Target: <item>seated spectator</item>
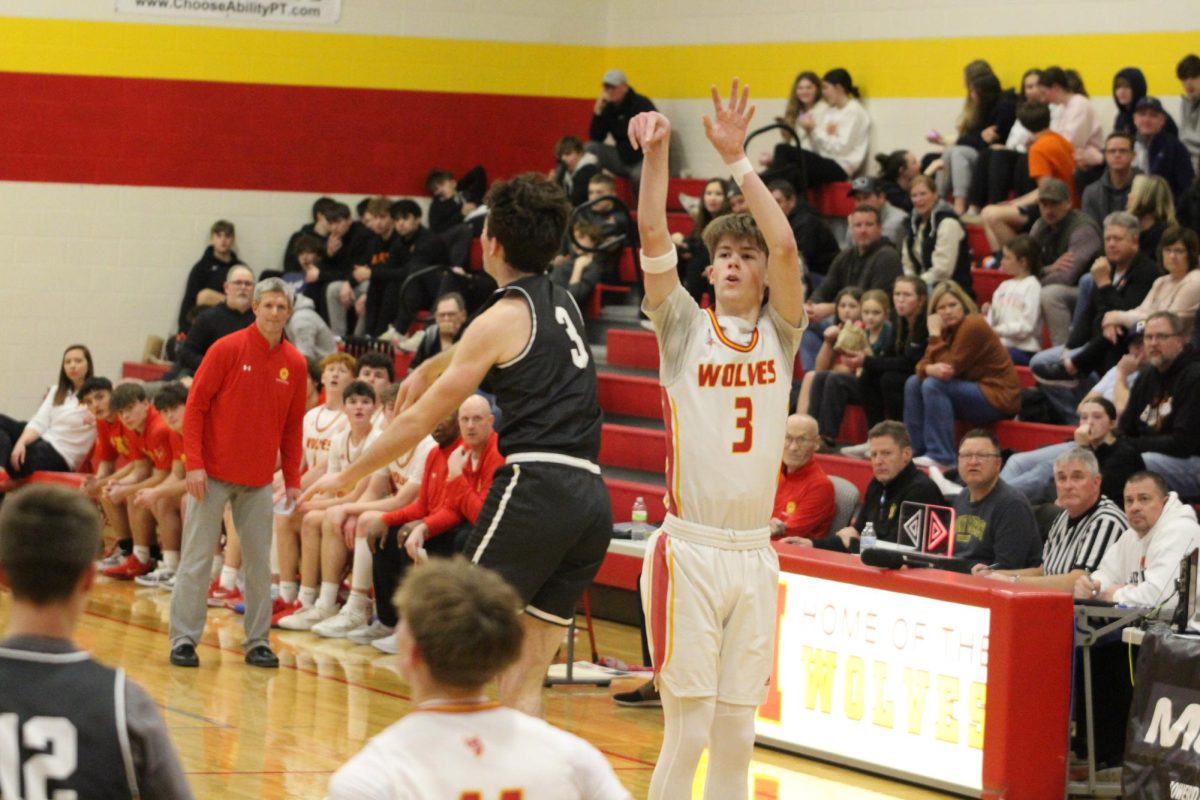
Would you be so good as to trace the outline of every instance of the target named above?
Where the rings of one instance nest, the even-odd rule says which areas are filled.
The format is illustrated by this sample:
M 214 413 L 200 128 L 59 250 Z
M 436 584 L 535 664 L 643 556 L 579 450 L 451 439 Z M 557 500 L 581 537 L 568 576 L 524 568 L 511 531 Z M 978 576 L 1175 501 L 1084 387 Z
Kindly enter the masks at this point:
M 1157 257 L 1162 232 L 1169 226 L 1177 224 L 1174 207 L 1174 202 L 1170 187 L 1162 177 L 1139 174 L 1132 179 L 1130 194 L 1127 200 L 1126 210 L 1137 218 L 1139 223 L 1139 250 L 1150 258 Z
M 629 218 L 618 210 L 618 206 L 611 200 L 616 194 L 615 180 L 610 174 L 599 173 L 590 180 L 588 186 L 588 200 L 591 205 L 579 211 L 578 218 L 586 219 L 598 227 L 600 232 L 599 247 L 596 260 L 601 269 L 601 280 L 612 282 L 617 281 L 617 267 L 621 249 L 629 243 Z
M 1182 86 L 1183 92 L 1181 99 L 1179 138 L 1187 148 L 1193 161 L 1200 159 L 1200 56 L 1189 54 L 1179 61 L 1176 70 L 1176 75 Z
M 1177 225 L 1169 228 L 1163 233 L 1158 251 L 1159 265 L 1165 274 L 1155 280 L 1149 292 L 1138 306 L 1127 310 L 1110 310 L 1103 316 L 1102 324 L 1108 331 L 1105 337 L 1110 342 L 1120 338 L 1139 321 L 1158 311 L 1172 311 L 1183 323 L 1185 337 L 1190 333 L 1200 301 L 1200 243 L 1196 234 Z
M 874 289 L 890 292 L 896 278 L 902 273 L 900 256 L 890 240 L 883 237 L 879 211 L 874 206 L 859 204 L 849 217 L 852 244 L 840 252 L 830 265 L 826 277 L 810 296 L 805 308 L 809 321 L 802 344 L 801 357 L 806 370 L 814 369 L 816 356 L 821 347 L 825 330 L 833 323 L 836 309 L 834 299 L 846 288 L 855 287 L 862 291 Z
M 1037 219 L 1039 213 L 1037 188 L 1046 180 L 1056 178 L 1068 187 L 1068 198 L 1074 206 L 1078 202 L 1074 185 L 1075 162 L 1071 143 L 1062 136 L 1050 129 L 1051 111 L 1045 103 L 1028 102 L 1018 107 L 1018 119 L 1029 133 L 1028 146 L 1028 177 L 1033 186 L 1029 191 L 1011 200 L 1005 200 L 986 206 L 981 213 L 981 220 L 990 245 L 995 252 L 1002 244 L 1023 231 Z
M 868 455 L 871 465 L 873 476 L 867 487 L 863 501 L 851 525 L 813 544 L 816 548 L 838 550 L 844 552 L 859 552 L 858 538 L 866 524 L 871 522 L 879 541 L 900 543 L 901 505 L 906 502 L 943 505 L 945 498 L 932 480 L 912 463 L 912 444 L 906 428 L 899 422 L 888 420 L 873 426 L 868 433 Z
M 1137 448 L 1117 431 L 1118 412 L 1113 403 L 1099 395 L 1090 395 L 1079 403 L 1077 415 L 1079 422 L 1071 441 L 1013 454 L 1004 465 L 1000 477 L 1036 504 L 1054 501 L 1055 461 L 1070 450 L 1084 449 L 1092 452 L 1099 466 L 1101 478 L 1100 490 L 1108 497 L 1116 498 L 1119 505 L 1123 500 L 1123 486 L 1130 475 L 1145 468 L 1142 457 Z
M 1166 128 L 1168 117 L 1159 100 L 1154 97 L 1144 97 L 1135 105 L 1134 122 L 1137 136 L 1135 143 L 1135 163 L 1145 174 L 1163 177 L 1170 186 L 1174 194 L 1178 195 L 1190 185 L 1196 176 L 1192 155 L 1179 139 Z
M 569 257 L 552 268 L 549 273 L 550 280 L 568 291 L 581 308 L 586 304 L 595 288 L 601 281 L 603 269 L 603 254 L 594 249 L 601 245 L 602 235 L 600 227 L 588 218 L 582 216 L 577 218 L 571 229 L 572 238 Z
M 1019 383 L 1011 358 L 974 303 L 956 283 L 947 280 L 936 287 L 930 299 L 928 320 L 929 340 L 926 352 L 905 384 L 904 423 L 909 431 L 920 466 L 940 466 L 952 463 L 955 419 L 963 419 L 976 424 L 988 424 L 1014 415 L 1019 409 Z
M 248 266 L 240 265 L 231 268 L 227 273 L 224 286 L 225 302 L 200 313 L 188 330 L 186 339 L 178 346 L 175 366 L 163 377 L 167 380 L 190 376 L 195 373 L 208 350 L 218 339 L 249 326 L 255 318 L 251 307 L 255 284 L 255 276 Z
M 860 328 L 854 325 L 832 326 L 826 330 L 826 341 L 817 357 L 816 371 L 805 374 L 798 406 L 816 417 L 824 445 L 833 447 L 841 426 L 844 413 L 848 406 L 861 404 L 859 376 L 866 358 L 880 355 L 888 351 L 894 333 L 890 318 L 891 307 L 887 293 L 877 288 L 863 292 L 861 299 Z M 808 402 L 804 404 L 806 394 Z
M 297 243 L 304 237 L 316 238 L 323 246 L 330 235 L 331 225 L 328 217 L 330 210 L 337 205 L 337 201 L 327 196 L 322 196 L 315 201 L 312 207 L 312 221 L 305 224 L 298 230 L 291 235 L 285 248 L 282 260 L 281 274 L 293 274 L 303 272 L 295 250 Z
M 956 280 L 969 294 L 971 261 L 966 232 L 958 216 L 948 204 L 938 199 L 933 179 L 922 175 L 913 179 L 910 195 L 913 207 L 901 253 L 901 259 L 904 274 L 918 276 L 929 286 L 947 280 Z
M 555 150 L 556 165 L 553 176 L 557 184 L 562 187 L 573 208 L 587 201 L 589 180 L 601 169 L 596 154 L 585 152 L 584 143 L 577 136 L 569 135 L 563 137 L 556 143 Z
M 310 266 L 304 270 L 303 292 L 312 299 L 323 318 L 328 318 L 327 298 L 331 284 L 349 279 L 351 269 L 347 258 L 349 254 L 347 244 L 352 225 L 351 210 L 346 204 L 330 199 L 314 206 L 315 222 L 302 228 L 291 237 L 285 259 L 285 272 L 299 271 L 299 262 L 294 260 L 294 247 L 304 235 L 313 236 L 323 242 L 325 249 L 318 266 Z
M 483 166 L 474 166 L 460 180 L 456 180 L 451 172 L 439 169 L 432 170 L 426 178 L 426 189 L 431 198 L 428 216 L 430 230 L 436 234 L 443 234 L 475 215 L 482 203 L 487 187 L 487 176 Z
M 772 195 L 786 215 L 791 226 L 802 258 L 802 268 L 808 272 L 824 275 L 839 252 L 837 240 L 824 222 L 804 198 L 798 195 L 791 183 L 785 180 L 776 180 L 767 185 Z
M 300 294 L 296 299 L 292 315 L 289 319 L 285 328 L 285 336 L 309 362 L 317 362 L 337 350 L 337 341 L 329 325 L 320 316 L 310 298 Z
M 805 368 L 804 378 L 818 368 L 816 360 L 824 353 L 826 357 L 825 365 L 820 369 L 829 369 L 833 360 L 832 352 L 833 342 L 844 327 L 851 326 L 859 322 L 861 315 L 861 302 L 862 290 L 856 286 L 845 286 L 829 305 L 834 309 L 832 316 L 823 319 L 824 324 L 821 329 L 822 344 L 817 348 L 817 353 L 813 358 L 811 368 Z M 794 378 L 792 404 L 798 410 L 802 412 L 807 410 L 807 392 L 808 382 L 798 381 Z M 801 357 L 804 358 L 804 340 L 802 339 Z M 827 343 L 825 337 L 827 333 L 832 337 Z M 801 400 L 795 399 L 799 392 Z
M 911 209 L 911 199 L 908 200 L 907 209 L 901 209 L 892 204 L 880 179 L 862 176 L 854 179 L 848 192 L 848 197 L 855 201 L 856 206 L 867 205 L 877 209 L 883 238 L 893 243 L 897 249 L 903 245 L 908 229 L 909 213 Z M 854 243 L 848 228 L 848 243 Z
M 680 280 L 698 304 L 706 294 L 715 304 L 715 298 L 712 293 L 712 286 L 707 277 L 708 268 L 711 264 L 711 256 L 703 240 L 703 231 L 712 220 L 731 212 L 726 181 L 715 177 L 706 184 L 699 204 L 692 215 L 694 222 L 691 232 L 686 236 L 678 232 L 671 235 L 679 256 Z
M 1043 314 L 1052 344 L 1057 345 L 1067 342 L 1073 313 L 1078 301 L 1080 280 L 1102 249 L 1102 239 L 1099 226 L 1086 214 L 1070 206 L 1069 186 L 1056 179 L 1047 177 L 1037 189 L 1040 217 L 1031 228 L 1030 235 L 1040 250 L 1042 264 L 1040 300 Z
M 409 366 L 410 370 L 414 369 L 427 359 L 447 349 L 458 340 L 459 335 L 468 318 L 463 297 L 456 293 L 449 293 L 439 298 L 435 308 L 435 322 L 425 329 L 425 333 L 415 352 Z
M 635 190 L 640 182 L 643 154 L 641 150 L 632 148 L 628 134 L 629 121 L 639 113 L 656 110 L 654 103 L 648 98 L 636 92 L 629 84 L 625 72 L 619 69 L 609 69 L 602 78 L 603 92 L 596 102 L 589 128 L 589 141 L 586 146 L 586 151 L 596 156 L 601 167 L 616 175 L 629 178 Z M 614 143 L 610 145 L 605 142 L 610 136 Z
M 5 796 L 76 797 L 114 796 L 192 799 L 192 793 L 155 700 L 121 671 L 101 665 L 77 648 L 74 637 L 96 579 L 95 556 L 102 544 L 102 520 L 90 502 L 65 487 L 45 485 L 26 487 L 6 500 L 0 518 L 0 584 L 10 593 L 4 635 L 0 642 L 0 707 L 5 708 Z M 23 770 L 17 754 L 25 750 Z
M 1082 193 L 1081 208 L 1098 225 L 1102 225 L 1106 217 L 1112 212 L 1126 210 L 1133 179 L 1140 171 L 1133 167 L 1133 133 L 1115 131 L 1106 138 L 1104 154 L 1106 168 L 1100 178 L 1087 186 Z
M 326 306 L 329 316 L 329 326 L 337 336 L 344 338 L 350 335 L 363 335 L 367 327 L 367 301 L 372 274 L 375 268 L 385 263 L 389 255 L 394 229 L 390 214 L 391 200 L 383 195 L 366 198 L 360 205 L 362 221 L 352 223 L 346 237 L 341 264 L 348 265 L 349 273 L 345 279 L 332 281 L 326 289 Z M 297 248 L 299 253 L 302 246 L 298 243 Z
M 1147 96 L 1147 84 L 1143 72 L 1135 67 L 1126 67 L 1117 72 L 1113 80 L 1113 97 L 1117 112 L 1112 129 L 1113 133 L 1124 133 L 1131 136 L 1135 134 L 1134 114 L 1137 103 Z M 1174 120 L 1167 114 L 1166 129 L 1178 137 L 1178 129 Z
M 979 152 L 978 162 L 974 170 L 969 191 L 969 208 L 981 208 L 1005 201 L 1011 192 L 1017 195 L 1025 194 L 1032 188 L 1028 172 L 1027 153 L 1030 135 L 1018 118 L 1013 123 L 1005 140 L 993 143 Z M 1045 103 L 1044 88 L 1040 83 L 1041 69 L 1032 68 L 1023 73 L 1019 92 L 1016 98 L 1017 108 L 1028 102 Z
M 1090 100 L 1080 86 L 1072 87 L 1068 71 L 1052 66 L 1042 71 L 1041 82 L 1045 89 L 1047 102 L 1060 106 L 1062 110 L 1055 121 L 1053 129 L 1072 144 L 1076 167 L 1080 170 L 1089 170 L 1102 164 L 1103 134 L 1101 126 Z
M 1125 212 L 1113 212 L 1104 220 L 1104 255 L 1094 260 L 1088 275 L 1091 292 L 1085 299 L 1082 288 L 1076 306 L 1076 321 L 1065 346 L 1057 345 L 1042 351 L 1031 359 L 1031 369 L 1049 400 L 1069 422 L 1075 406 L 1089 388 L 1091 371 L 1105 372 L 1120 356 L 1120 351 L 1112 349 L 1116 343 L 1105 336 L 1102 319 L 1111 311 L 1135 307 L 1143 301 L 1158 275 L 1158 266 L 1138 249 L 1139 224 L 1136 218 Z M 1081 373 L 1073 358 L 1083 355 L 1088 371 Z
M 72 345 L 63 352 L 57 384 L 51 386 L 36 413 L 28 422 L 21 422 L 0 413 L 0 482 L 6 477 L 17 479 L 26 477 L 36 471 L 72 472 L 79 469 L 92 449 L 96 436 L 95 424 L 88 410 L 79 400 L 77 395 L 84 383 L 94 375 L 93 360 L 90 352 L 85 345 Z
M 435 268 L 447 266 L 448 257 L 443 240 L 423 225 L 421 207 L 412 200 L 400 200 L 392 205 L 391 213 L 396 233 L 386 265 L 373 271 L 372 275 L 382 274 L 385 282 L 377 326 L 385 326 L 386 330 L 379 338 L 388 339 L 406 349 L 412 350 L 419 341 L 420 331 L 409 338 L 409 330 L 417 319 L 419 313 L 430 309 L 438 296 L 443 270 Z
M 1195 349 L 1185 341 L 1183 321 L 1171 311 L 1157 311 L 1148 317 L 1144 333 L 1147 366 L 1143 367 L 1131 391 L 1128 403 L 1120 418 L 1119 429 L 1142 455 L 1147 468 L 1163 476 L 1172 490 L 1189 499 L 1200 497 L 1200 360 Z
M 988 430 L 976 429 L 965 434 L 960 442 L 957 457 L 958 472 L 967 489 L 954 497 L 953 506 L 956 514 L 953 555 L 958 558 L 999 569 L 1015 570 L 1039 566 L 1042 562 L 1042 542 L 1033 509 L 1024 496 L 1000 479 L 1002 454 L 996 436 Z
M 961 215 L 969 211 L 969 192 L 980 153 L 992 145 L 1006 140 L 1015 120 L 1016 102 L 1012 92 L 1003 92 L 999 79 L 989 70 L 973 76 L 968 81 L 968 99 L 958 121 L 958 136 L 954 144 L 948 146 L 939 160 L 927 170 L 926 174 L 937 173 L 938 196 L 951 201 L 956 214 Z
M 229 267 L 242 263 L 233 249 L 235 240 L 234 224 L 225 220 L 217 220 L 210 229 L 210 243 L 202 256 L 192 267 L 188 276 L 178 318 L 178 331 L 187 331 L 197 312 L 193 309 L 217 305 L 224 301 L 223 284 Z
M 898 420 L 903 418 L 904 385 L 924 355 L 928 342 L 928 334 L 926 318 L 927 287 L 919 277 L 902 275 L 896 279 L 892 290 L 891 341 L 879 354 L 867 354 L 859 378 L 859 393 L 869 426 L 874 426 L 885 420 Z
M 363 750 L 333 775 L 329 789 L 329 800 L 410 796 L 435 797 L 513 796 L 629 800 L 632 796 L 623 788 L 603 755 L 583 740 L 512 709 L 499 707 L 486 699 L 485 687 L 518 660 L 524 631 L 518 617 L 520 603 L 515 592 L 495 573 L 458 560 L 428 565 L 416 570 L 394 598 L 395 613 L 404 619 L 397 635 L 398 669 L 411 690 L 418 709 L 373 738 Z M 427 753 L 429 742 L 465 741 L 467 746 L 443 747 Z M 393 606 L 384 596 L 378 605 Z M 434 713 L 440 709 L 458 713 Z
M 783 459 L 770 526 L 772 539 L 791 544 L 797 543 L 801 540 L 821 539 L 827 535 L 836 511 L 835 494 L 833 484 L 813 457 L 820 442 L 816 420 L 806 414 L 793 414 L 787 418 Z
M 822 79 L 822 96 L 827 106 L 819 121 L 812 116 L 798 118 L 797 125 L 811 137 L 812 150 L 801 150 L 805 180 L 804 188 L 815 188 L 831 182 L 845 181 L 859 172 L 865 160 L 869 144 L 870 117 L 857 98 L 861 96 L 847 69 L 837 68 L 827 72 Z
M 981 309 L 1016 365 L 1027 365 L 1032 357 L 1041 349 L 1040 339 L 1042 326 L 1039 276 L 1041 264 L 1039 251 L 1031 236 L 1021 235 L 1004 244 L 1000 268 L 1009 278 L 998 285 L 989 303 L 985 303 Z
M 775 119 L 776 123 L 783 124 L 795 131 L 800 148 L 812 150 L 812 139 L 810 131 L 818 127 L 828 105 L 821 95 L 821 78 L 814 72 L 805 70 L 799 73 L 793 83 L 783 115 Z
M 1200 170 L 1198 170 L 1196 180 L 1180 195 L 1176 204 L 1176 216 L 1179 224 L 1200 235 Z
M 912 204 L 910 195 L 911 181 L 921 173 L 919 160 L 915 154 L 906 150 L 899 150 L 884 154 L 876 154 L 875 159 L 879 167 L 878 186 L 885 195 L 889 204 L 907 213 L 911 212 Z
M 1043 551 L 1042 564 L 1022 569 L 991 569 L 989 565 L 978 564 L 972 569 L 973 574 L 980 575 L 1073 593 L 1077 580 L 1097 570 L 1104 555 L 1128 526 L 1128 521 L 1118 504 L 1113 502 L 1102 490 L 1102 469 L 1090 448 L 1074 447 L 1059 454 L 1054 460 L 1053 477 L 1056 494 L 1055 504 L 1063 510 L 1052 523 Z
M 1148 471 L 1133 475 L 1125 486 L 1125 511 L 1129 524 L 1114 546 L 1108 549 L 1097 570 L 1077 579 L 1074 592 L 1078 599 L 1104 600 L 1127 606 L 1150 608 L 1174 606 L 1180 562 L 1200 541 L 1200 531 L 1193 508 L 1181 503 L 1158 474 Z M 1098 766 L 1122 764 L 1132 689 L 1128 676 L 1126 647 L 1119 641 L 1091 648 L 1092 675 L 1104 691 L 1093 703 L 1094 756 Z M 1088 742 L 1078 734 L 1072 748 L 1078 753 L 1087 752 Z M 1081 675 L 1076 668 L 1076 692 Z

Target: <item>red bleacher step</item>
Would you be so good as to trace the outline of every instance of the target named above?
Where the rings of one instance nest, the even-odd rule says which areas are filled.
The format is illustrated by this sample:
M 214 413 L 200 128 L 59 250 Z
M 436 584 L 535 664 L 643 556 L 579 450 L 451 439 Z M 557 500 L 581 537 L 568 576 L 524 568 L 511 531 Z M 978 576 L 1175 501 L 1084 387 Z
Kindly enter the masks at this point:
M 657 378 L 601 372 L 598 375 L 598 392 L 599 404 L 604 411 L 612 414 L 653 419 L 662 419 L 661 390 Z
M 665 484 L 653 484 L 606 477 L 604 480 L 609 493 L 614 522 L 629 521 L 632 507 L 637 497 L 642 497 L 647 507 L 647 517 L 652 523 L 664 519 L 666 512 L 664 503 L 665 491 Z
M 990 301 L 998 285 L 1010 277 L 1002 271 L 997 269 L 987 269 L 973 268 L 971 271 L 972 287 L 977 303 L 981 305 Z
M 655 335 L 650 331 L 627 329 L 612 329 L 607 332 L 607 361 L 610 365 L 642 369 L 659 370 L 659 353 Z
M 666 433 L 660 429 L 653 429 L 610 423 L 604 423 L 602 430 L 600 457 L 601 465 L 659 473 L 664 473 L 667 453 Z
M 164 374 L 170 369 L 170 365 L 149 364 L 141 362 L 131 362 L 124 362 L 122 366 L 122 377 L 126 379 L 136 379 L 146 381 L 153 381 L 161 379 Z

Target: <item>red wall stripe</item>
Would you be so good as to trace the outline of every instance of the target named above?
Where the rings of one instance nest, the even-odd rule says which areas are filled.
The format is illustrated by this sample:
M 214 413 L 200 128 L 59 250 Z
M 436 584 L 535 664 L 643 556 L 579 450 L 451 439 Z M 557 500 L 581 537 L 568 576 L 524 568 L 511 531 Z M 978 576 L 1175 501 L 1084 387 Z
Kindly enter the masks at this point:
M 553 143 L 566 133 L 586 134 L 591 100 L 162 80 L 0 73 L 0 180 L 231 189 L 424 195 L 424 177 L 434 165 L 460 173 L 478 162 L 494 177 L 553 166 Z

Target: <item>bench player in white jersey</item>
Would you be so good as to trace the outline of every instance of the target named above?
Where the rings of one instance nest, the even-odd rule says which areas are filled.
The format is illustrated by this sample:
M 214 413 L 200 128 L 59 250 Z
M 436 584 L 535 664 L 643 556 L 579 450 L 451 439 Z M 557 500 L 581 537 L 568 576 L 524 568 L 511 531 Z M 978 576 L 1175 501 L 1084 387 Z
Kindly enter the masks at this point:
M 664 413 L 670 445 L 667 472 L 667 515 L 662 529 L 649 538 L 642 576 L 642 593 L 665 720 L 663 747 L 652 778 L 649 798 L 689 798 L 695 769 L 704 746 L 711 750 L 704 797 L 727 800 L 746 797 L 749 763 L 753 748 L 755 708 L 765 699 L 773 658 L 778 562 L 770 543 L 769 523 L 783 444 L 794 357 L 805 325 L 801 263 L 788 221 L 746 158 L 742 145 L 753 109 L 735 79 L 730 100 L 724 107 L 713 88 L 714 119 L 704 118 L 706 134 L 742 188 L 750 213 L 720 216 L 703 231 L 710 252 L 717 307 L 703 312 L 680 284 L 665 212 L 670 123 L 658 112 L 642 113 L 630 121 L 630 141 L 645 152 L 639 208 L 645 292 L 644 309 L 654 324 L 661 354 L 660 379 L 665 391 Z
M 521 598 L 496 574 L 459 558 L 434 560 L 413 569 L 394 599 L 400 620 L 397 630 L 397 656 L 399 671 L 411 687 L 414 710 L 376 736 L 330 779 L 329 800 L 390 800 L 544 798 L 559 800 L 628 800 L 632 796 L 621 785 L 605 757 L 590 744 L 543 721 L 490 701 L 483 690 L 490 680 L 519 656 L 522 641 Z

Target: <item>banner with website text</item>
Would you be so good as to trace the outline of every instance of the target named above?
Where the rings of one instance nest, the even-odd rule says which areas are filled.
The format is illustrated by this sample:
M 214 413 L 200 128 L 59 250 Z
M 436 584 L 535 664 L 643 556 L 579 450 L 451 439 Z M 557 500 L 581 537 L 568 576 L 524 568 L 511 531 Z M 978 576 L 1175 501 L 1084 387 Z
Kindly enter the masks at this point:
M 340 20 L 342 0 L 116 0 L 115 11 L 120 14 L 166 16 L 210 20 L 225 20 L 243 23 L 276 24 L 281 22 L 317 25 L 333 25 Z
M 759 709 L 755 728 L 759 741 L 894 775 L 919 776 L 919 782 L 976 793 L 981 791 L 991 613 L 990 609 L 785 572 L 780 577 L 774 681 L 767 700 Z

